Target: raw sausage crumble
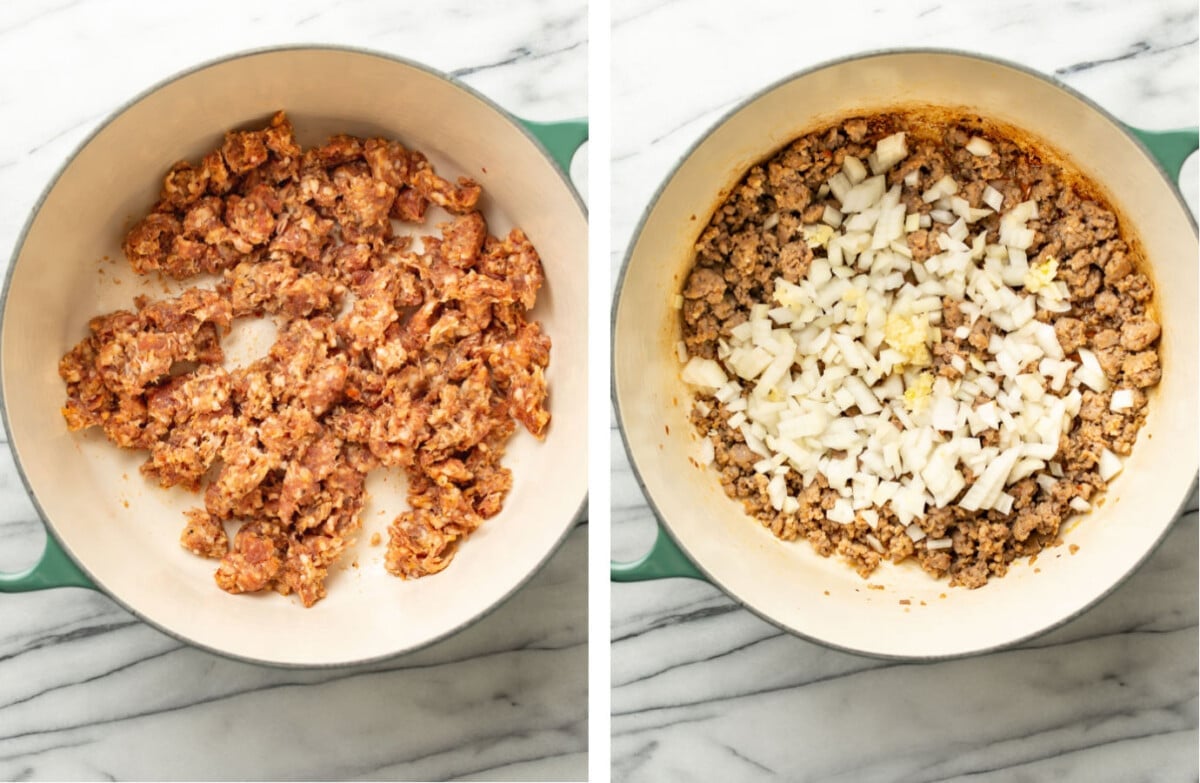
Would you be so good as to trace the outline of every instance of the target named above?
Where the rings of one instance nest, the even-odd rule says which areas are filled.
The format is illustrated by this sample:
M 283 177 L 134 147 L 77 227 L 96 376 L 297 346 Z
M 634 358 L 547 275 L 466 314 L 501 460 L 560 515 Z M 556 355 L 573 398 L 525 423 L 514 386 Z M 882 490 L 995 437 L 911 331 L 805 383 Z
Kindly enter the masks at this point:
M 274 590 L 311 606 L 325 595 L 326 574 L 353 542 L 361 523 L 365 477 L 376 468 L 401 468 L 408 477 L 408 509 L 391 522 L 385 562 L 389 572 L 406 579 L 437 573 L 450 563 L 459 544 L 485 520 L 499 513 L 513 476 L 500 462 L 518 422 L 540 440 L 549 426 L 546 379 L 551 339 L 528 316 L 544 276 L 538 253 L 521 229 L 493 237 L 478 206 L 483 190 L 471 179 L 446 180 L 437 175 L 424 155 L 388 139 L 336 135 L 320 148 L 300 149 L 287 116 L 281 111 L 261 130 L 233 131 L 197 165 L 180 161 L 165 177 L 158 203 L 129 232 L 122 247 L 134 271 L 186 281 L 200 275 L 219 276 L 215 287 L 195 286 L 170 299 L 137 298 L 135 308 L 92 318 L 88 336 L 61 358 L 59 371 L 68 388 L 63 414 L 72 432 L 98 426 L 116 446 L 150 452 L 140 471 L 161 486 L 203 491 L 203 505 L 188 512 L 180 544 L 196 555 L 219 560 L 215 582 L 230 594 Z M 277 338 L 266 355 L 244 366 L 227 367 L 220 339 L 236 320 L 271 316 L 278 326 Z M 397 235 L 392 221 L 422 225 L 431 203 L 451 213 L 438 236 Z M 225 524 L 238 523 L 231 544 Z
M 972 589 L 1005 574 L 1010 564 L 1060 542 L 1065 520 L 1092 508 L 1130 453 L 1146 415 L 1148 395 L 1161 379 L 1152 283 L 1113 211 L 1079 175 L 994 125 L 969 117 L 934 119 L 895 113 L 853 118 L 798 139 L 765 162 L 750 169 L 715 211 L 695 245 L 695 260 L 679 294 L 683 378 L 697 390 L 690 418 L 702 437 L 699 463 L 714 466 L 727 493 L 781 540 L 806 539 L 822 556 L 841 555 L 866 578 L 884 561 L 914 560 L 929 574 Z

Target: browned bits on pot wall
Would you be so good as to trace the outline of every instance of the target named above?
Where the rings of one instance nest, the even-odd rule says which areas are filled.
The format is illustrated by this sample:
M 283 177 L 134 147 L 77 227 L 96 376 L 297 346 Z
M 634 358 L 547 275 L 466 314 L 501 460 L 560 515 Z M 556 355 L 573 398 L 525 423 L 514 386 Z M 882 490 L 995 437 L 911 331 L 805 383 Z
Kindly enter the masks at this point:
M 403 469 L 408 476 L 410 509 L 392 522 L 385 564 L 397 576 L 415 578 L 444 569 L 465 537 L 500 510 L 513 478 L 500 461 L 518 422 L 540 439 L 549 425 L 546 378 L 551 339 L 528 316 L 544 279 L 538 252 L 520 229 L 496 238 L 477 208 L 482 188 L 467 177 L 452 183 L 438 176 L 423 155 L 392 140 L 335 136 L 322 146 L 302 151 L 282 111 L 262 130 L 234 131 L 196 166 L 180 161 L 166 174 L 158 203 L 128 233 L 123 247 L 133 270 L 187 280 L 202 274 L 219 274 L 216 288 L 191 287 L 178 296 L 92 319 L 88 336 L 61 358 L 59 369 L 68 391 L 63 414 L 71 431 L 99 427 L 116 446 L 150 452 L 141 470 L 162 485 L 203 491 L 201 508 L 189 510 L 180 545 L 199 556 L 220 559 L 215 582 L 226 591 L 296 593 L 307 607 L 324 597 L 327 572 L 351 544 L 360 526 L 366 474 L 378 467 Z M 267 355 L 245 366 L 226 369 L 220 340 L 236 319 L 274 316 L 279 332 Z M 415 252 L 411 237 L 394 235 L 393 218 L 421 224 L 432 202 L 454 215 Z M 224 523 L 239 524 L 231 545 Z

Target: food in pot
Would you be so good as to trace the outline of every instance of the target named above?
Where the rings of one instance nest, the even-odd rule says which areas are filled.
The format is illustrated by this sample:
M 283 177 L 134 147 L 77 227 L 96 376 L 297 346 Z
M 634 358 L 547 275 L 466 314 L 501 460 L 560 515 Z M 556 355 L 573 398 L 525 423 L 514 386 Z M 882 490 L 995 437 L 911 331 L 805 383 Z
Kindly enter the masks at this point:
M 520 229 L 492 237 L 479 209 L 481 187 L 466 177 L 452 183 L 437 175 L 424 155 L 393 140 L 335 135 L 323 146 L 302 150 L 282 111 L 262 130 L 232 132 L 197 165 L 179 162 L 166 175 L 158 203 L 125 237 L 124 252 L 136 273 L 209 281 L 166 299 L 137 298 L 136 309 L 95 317 L 87 336 L 59 362 L 68 397 L 63 413 L 71 431 L 97 427 L 119 447 L 149 451 L 141 472 L 164 486 L 204 492 L 202 507 L 189 511 L 180 543 L 198 556 L 219 559 L 215 582 L 226 591 L 296 593 L 307 607 L 324 597 L 326 575 L 354 540 L 364 502 L 364 479 L 374 468 L 401 468 L 407 476 L 409 506 L 390 525 L 385 567 L 396 576 L 413 579 L 445 569 L 462 540 L 500 509 L 513 480 L 501 458 L 518 422 L 540 440 L 548 427 L 546 377 L 551 341 L 528 316 L 544 278 L 537 251 Z M 271 316 L 278 334 L 266 355 L 244 366 L 228 366 L 220 341 L 235 321 Z M 436 237 L 398 234 L 394 222 L 422 224 L 432 204 L 449 212 Z M 231 543 L 225 528 L 237 524 Z
M 916 560 L 927 573 L 973 589 L 1004 573 L 1012 562 L 1058 542 L 1069 517 L 1093 508 L 1133 447 L 1152 391 L 1161 378 L 1151 280 L 1113 211 L 1078 173 L 1008 130 L 975 118 L 892 113 L 851 119 L 802 137 L 747 173 L 715 212 L 696 243 L 694 264 L 675 303 L 681 309 L 683 378 L 698 391 L 691 418 L 702 438 L 698 462 L 715 465 L 726 492 L 781 539 L 806 538 L 821 555 L 841 555 L 866 578 L 884 561 Z

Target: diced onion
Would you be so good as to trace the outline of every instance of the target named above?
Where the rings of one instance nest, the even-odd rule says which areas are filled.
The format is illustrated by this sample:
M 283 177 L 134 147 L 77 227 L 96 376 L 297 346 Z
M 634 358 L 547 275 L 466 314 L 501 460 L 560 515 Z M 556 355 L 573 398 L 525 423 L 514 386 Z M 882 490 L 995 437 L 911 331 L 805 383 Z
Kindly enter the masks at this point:
M 822 217 L 822 221 L 833 228 L 837 228 L 841 226 L 843 221 L 843 216 L 841 212 L 830 205 L 826 205 Z
M 849 189 L 841 200 L 843 213 L 852 213 L 861 212 L 875 205 L 882 197 L 886 189 L 886 179 L 882 174 L 867 179 Z
M 971 138 L 965 147 L 967 151 L 976 156 L 985 157 L 992 154 L 993 150 L 991 143 L 984 139 L 976 136 Z
M 741 394 L 741 386 L 734 381 L 730 381 L 719 388 L 713 396 L 720 403 L 727 403 L 736 397 Z
M 843 171 L 852 185 L 857 185 L 867 178 L 868 172 L 866 167 L 863 163 L 853 156 L 847 155 L 843 163 Z
M 998 190 L 989 184 L 984 190 L 981 197 L 984 203 L 995 212 L 1000 212 L 1003 205 L 1003 194 Z
M 777 511 L 781 511 L 787 496 L 785 478 L 781 475 L 776 475 L 768 482 L 767 489 L 769 501 L 772 507 Z
M 838 498 L 834 503 L 833 507 L 826 513 L 827 518 L 831 521 L 837 522 L 841 524 L 849 524 L 854 521 L 855 515 L 850 501 L 845 498 Z
M 881 139 L 877 144 L 875 151 L 870 157 L 869 161 L 873 173 L 882 174 L 908 155 L 905 140 L 905 133 L 900 132 Z
M 1123 470 L 1123 464 L 1120 458 L 1112 452 L 1106 448 L 1101 451 L 1098 467 L 1098 471 L 1101 479 L 1107 482 Z
M 1075 370 L 1075 377 L 1082 383 L 1095 391 L 1100 392 L 1106 391 L 1109 386 L 1107 377 L 1093 352 L 1085 348 L 1080 348 L 1078 352 L 1080 356 L 1081 366 Z
M 922 194 L 922 200 L 926 203 L 932 203 L 943 197 L 953 195 L 958 192 L 958 184 L 948 174 L 939 180 Z
M 728 378 L 719 363 L 714 360 L 694 357 L 688 361 L 683 370 L 682 377 L 685 383 L 703 388 L 717 389 L 725 385 Z
M 987 466 L 982 475 L 978 477 L 959 504 L 965 509 L 974 511 L 992 507 L 1003 488 L 1008 476 L 1021 454 L 1020 448 L 1013 447 L 1006 450 Z
M 1081 347 L 1078 362 L 1067 358 L 1051 322 L 1039 319 L 1043 311 L 1064 312 L 1072 307 L 1065 282 L 1056 278 L 1057 261 L 1029 257 L 1038 205 L 1031 199 L 1005 207 L 1004 193 L 989 184 L 982 190 L 980 206 L 973 206 L 951 175 L 940 177 L 920 194 L 927 211 L 909 214 L 904 187 L 915 188 L 923 181 L 917 169 L 889 188 L 887 172 L 909 155 L 903 133 L 880 140 L 865 160 L 849 156 L 817 193 L 833 195 L 841 207 L 825 204 L 819 222 L 799 227 L 813 255 L 803 279 L 775 279 L 769 300 L 752 306 L 749 318 L 718 339 L 717 360 L 688 357 L 686 343 L 676 344 L 684 380 L 697 389 L 696 411 L 709 416 L 712 399 L 726 407 L 726 426 L 738 432 L 755 457 L 753 472 L 764 477 L 770 507 L 786 515 L 799 512 L 800 499 L 788 495 L 788 475 L 797 475 L 807 485 L 821 475 L 837 497 L 825 516 L 846 526 L 860 519 L 874 530 L 889 509 L 913 541 L 924 541 L 931 552 L 952 548 L 950 537 L 929 540 L 918 522 L 929 510 L 954 504 L 968 511 L 1012 512 L 1017 498 L 1005 488 L 1032 477 L 1043 491 L 1051 491 L 1064 474 L 1057 448 L 1083 405 L 1080 387 L 1106 391 L 1110 384 L 1094 352 Z M 1105 481 L 1121 471 L 1121 459 L 1106 449 L 1099 458 L 1099 473 Z M 1130 410 L 1136 402 L 1133 389 L 1116 389 L 1111 396 L 1111 411 Z M 992 143 L 975 136 L 965 146 L 972 155 L 994 155 Z M 995 327 L 986 346 L 971 341 L 982 317 Z M 962 319 L 951 328 L 944 298 L 957 300 Z M 701 442 L 699 464 L 713 463 L 713 443 Z M 999 215 L 999 236 L 988 233 L 994 223 L 976 223 L 993 214 Z M 932 253 L 914 261 L 919 238 Z M 866 541 L 881 554 L 886 551 L 879 539 L 867 534 Z M 1071 509 L 1084 512 L 1092 506 L 1077 497 Z M 768 218 L 769 229 L 781 220 L 777 212 Z M 942 339 L 956 341 L 947 353 Z
M 853 186 L 845 174 L 839 172 L 828 181 L 829 192 L 833 194 L 840 202 Z

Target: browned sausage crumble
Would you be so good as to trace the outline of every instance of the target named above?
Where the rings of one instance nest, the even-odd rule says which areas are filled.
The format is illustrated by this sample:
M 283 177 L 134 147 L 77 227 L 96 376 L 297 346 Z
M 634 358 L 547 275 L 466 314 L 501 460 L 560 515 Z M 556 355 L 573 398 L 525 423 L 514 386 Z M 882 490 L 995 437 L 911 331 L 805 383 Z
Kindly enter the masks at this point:
M 989 186 L 1003 196 L 1005 208 L 1029 200 L 1036 201 L 1036 217 L 1027 223 L 1034 235 L 1027 251 L 1030 268 L 1054 264 L 1069 293 L 1065 312 L 1037 311 L 1036 320 L 1051 324 L 1067 360 L 1080 360 L 1079 349 L 1091 349 L 1110 383 L 1103 393 L 1083 387 L 1079 411 L 1061 437 L 1049 468 L 1010 484 L 1011 510 L 966 510 L 954 502 L 931 508 L 913 521 L 919 530 L 906 531 L 888 502 L 875 506 L 877 524 L 870 524 L 861 511 L 845 523 L 827 518 L 841 496 L 820 473 L 807 484 L 795 469 L 786 473 L 786 492 L 799 506 L 790 512 L 769 498 L 770 472 L 754 468 L 764 457 L 749 448 L 740 423 L 745 417 L 710 397 L 696 401 L 691 417 L 700 435 L 713 443 L 712 459 L 726 493 L 781 540 L 806 539 L 822 556 L 841 555 L 866 578 L 884 561 L 916 560 L 932 577 L 949 576 L 951 584 L 975 588 L 1006 572 L 1011 563 L 1059 542 L 1063 521 L 1085 506 L 1107 489 L 1098 465 L 1105 448 L 1122 457 L 1130 453 L 1145 417 L 1148 393 L 1162 377 L 1156 345 L 1161 331 L 1152 310 L 1153 287 L 1135 247 L 1122 234 L 1116 215 L 1079 175 L 978 118 L 930 120 L 902 113 L 851 119 L 797 139 L 768 160 L 750 169 L 716 210 L 695 245 L 694 265 L 680 293 L 682 335 L 687 356 L 722 361 L 734 329 L 747 322 L 754 307 L 772 302 L 778 279 L 802 283 L 815 257 L 810 229 L 840 205 L 826 183 L 842 170 L 847 155 L 866 162 L 880 140 L 899 131 L 907 132 L 908 155 L 886 174 L 886 187 L 902 186 L 901 201 L 909 215 L 928 216 L 935 208 L 921 193 L 949 174 L 959 185 L 958 195 L 978 210 Z M 948 297 L 943 302 L 927 370 L 934 376 L 955 380 L 966 362 L 990 358 L 985 352 L 996 327 L 985 317 L 965 319 L 958 300 Z M 921 217 L 922 230 L 906 233 L 914 267 L 938 253 L 945 223 Z M 1001 216 L 994 212 L 974 223 L 974 231 L 987 230 L 987 243 L 998 243 Z M 1124 389 L 1129 405 L 1111 405 L 1116 389 Z M 996 444 L 997 429 L 980 434 L 984 446 Z M 974 136 L 987 140 L 974 153 L 964 149 Z M 978 477 L 968 473 L 960 501 Z M 973 404 L 983 405 L 990 399 L 982 394 Z M 935 538 L 945 547 L 927 548 Z
M 179 162 L 166 174 L 158 204 L 128 232 L 123 249 L 135 272 L 186 280 L 202 274 L 220 275 L 215 288 L 193 287 L 168 300 L 136 299 L 136 309 L 93 318 L 89 335 L 63 357 L 59 367 L 69 395 L 62 412 L 71 431 L 99 427 L 112 444 L 150 452 L 141 472 L 163 486 L 204 492 L 203 507 L 188 511 L 181 545 L 199 556 L 221 560 L 214 579 L 226 592 L 294 591 L 308 607 L 324 597 L 326 573 L 352 543 L 360 524 L 366 474 L 378 467 L 404 469 L 410 508 L 391 522 L 385 567 L 404 579 L 444 570 L 463 539 L 500 510 L 513 478 L 500 461 L 517 422 L 541 440 L 549 423 L 546 382 L 550 343 L 538 322 L 526 319 L 544 279 L 539 256 L 520 228 L 501 238 L 492 236 L 479 209 L 481 187 L 466 177 L 452 183 L 437 175 L 423 154 L 388 139 L 334 136 L 323 146 L 301 150 L 282 111 L 262 130 L 232 132 L 197 165 Z M 274 316 L 279 334 L 267 355 L 245 366 L 227 368 L 220 341 L 235 319 Z M 393 220 L 422 225 L 430 203 L 447 209 L 454 217 L 415 249 L 411 236 L 395 234 Z M 231 547 L 224 524 L 240 522 Z

